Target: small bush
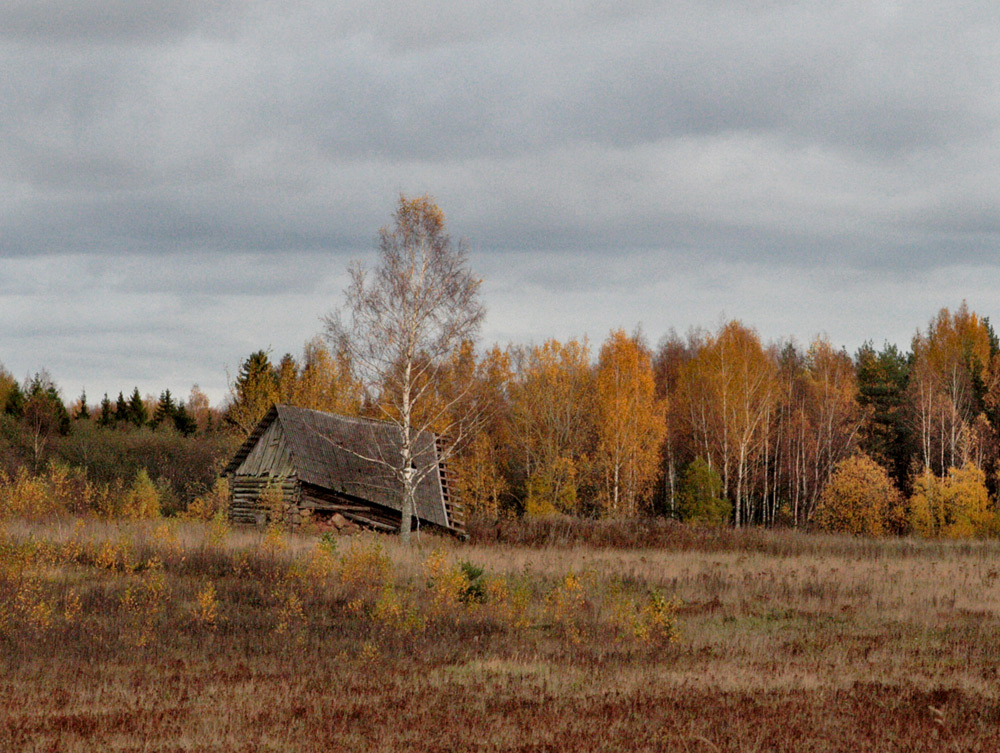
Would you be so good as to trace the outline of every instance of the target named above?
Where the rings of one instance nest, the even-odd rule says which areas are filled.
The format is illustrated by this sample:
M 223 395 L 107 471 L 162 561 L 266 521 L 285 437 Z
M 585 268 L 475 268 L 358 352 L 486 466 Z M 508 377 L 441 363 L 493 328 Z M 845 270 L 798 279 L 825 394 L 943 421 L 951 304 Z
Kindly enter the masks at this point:
M 468 561 L 463 561 L 459 564 L 459 568 L 465 579 L 466 583 L 462 599 L 466 602 L 470 602 L 483 603 L 486 599 L 487 594 L 486 587 L 485 573 L 484 569 Z
M 55 465 L 48 468 L 45 472 L 33 475 L 23 468 L 12 478 L 0 471 L 0 518 L 14 516 L 31 519 L 38 519 L 51 516 L 84 512 L 91 507 L 99 494 L 99 490 L 89 483 L 81 470 Z
M 573 573 L 569 573 L 549 592 L 546 598 L 546 614 L 555 629 L 560 632 L 573 643 L 580 643 L 584 638 L 583 620 L 587 602 L 586 594 L 583 583 L 580 578 Z
M 361 589 L 377 590 L 390 578 L 392 571 L 392 562 L 382 545 L 373 534 L 365 536 L 353 537 L 347 550 L 340 558 L 339 576 L 341 583 L 349 587 Z
M 216 588 L 212 582 L 208 582 L 196 593 L 196 604 L 195 617 L 197 622 L 213 630 L 216 628 L 218 620 L 218 602 Z
M 128 519 L 141 519 L 160 517 L 161 507 L 160 491 L 151 480 L 145 469 L 140 469 L 126 495 L 121 512 L 122 516 Z
M 893 484 L 884 468 L 863 454 L 857 454 L 838 463 L 818 502 L 814 522 L 820 528 L 827 531 L 872 536 L 882 536 L 891 532 L 900 518 L 903 507 L 902 496 Z
M 423 563 L 424 572 L 427 578 L 427 583 L 435 610 L 440 613 L 449 613 L 464 600 L 469 581 L 460 567 L 454 564 L 443 548 L 436 548 Z
M 682 520 L 709 525 L 722 525 L 728 522 L 732 514 L 732 505 L 723 495 L 723 482 L 718 473 L 702 458 L 698 457 L 686 469 L 682 478 L 678 498 L 678 511 Z
M 220 477 L 215 482 L 210 491 L 195 498 L 189 505 L 181 517 L 205 521 L 210 520 L 220 514 L 224 515 L 228 512 L 229 496 L 229 487 L 228 478 Z
M 678 599 L 666 600 L 662 594 L 654 590 L 650 595 L 648 601 L 641 609 L 634 622 L 634 634 L 641 641 L 658 645 L 662 645 L 679 642 L 680 633 L 677 621 L 677 611 L 681 604 Z

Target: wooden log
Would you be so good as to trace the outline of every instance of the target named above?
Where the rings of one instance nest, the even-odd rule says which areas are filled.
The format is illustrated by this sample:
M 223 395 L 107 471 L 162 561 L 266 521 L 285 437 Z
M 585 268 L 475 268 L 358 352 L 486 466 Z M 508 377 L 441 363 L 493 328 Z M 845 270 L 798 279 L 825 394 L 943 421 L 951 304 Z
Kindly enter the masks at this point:
M 351 512 L 349 513 L 345 513 L 345 517 L 362 525 L 368 526 L 388 532 L 394 532 L 398 531 L 398 526 L 393 526 L 358 514 L 358 513 Z

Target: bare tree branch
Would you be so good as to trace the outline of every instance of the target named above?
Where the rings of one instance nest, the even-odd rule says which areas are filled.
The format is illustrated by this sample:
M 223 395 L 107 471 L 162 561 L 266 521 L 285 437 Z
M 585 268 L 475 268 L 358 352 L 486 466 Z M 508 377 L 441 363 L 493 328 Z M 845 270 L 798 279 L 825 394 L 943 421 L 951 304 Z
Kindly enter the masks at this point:
M 440 382 L 464 343 L 475 341 L 485 312 L 479 300 L 480 281 L 469 272 L 464 244 L 453 246 L 445 228 L 444 215 L 429 196 L 410 199 L 400 195 L 393 226 L 381 229 L 379 236 L 379 261 L 373 271 L 353 262 L 344 305 L 325 318 L 325 336 L 335 348 L 347 354 L 359 380 L 383 417 L 396 425 L 400 433 L 400 458 L 383 459 L 403 484 L 401 538 L 408 542 L 417 485 L 453 454 L 479 422 L 473 386 L 474 369 L 468 375 L 469 383 L 459 384 L 447 397 L 440 394 Z M 429 431 L 450 436 L 449 444 L 431 461 L 415 457 L 416 438 Z M 447 375 L 461 379 L 457 369 Z

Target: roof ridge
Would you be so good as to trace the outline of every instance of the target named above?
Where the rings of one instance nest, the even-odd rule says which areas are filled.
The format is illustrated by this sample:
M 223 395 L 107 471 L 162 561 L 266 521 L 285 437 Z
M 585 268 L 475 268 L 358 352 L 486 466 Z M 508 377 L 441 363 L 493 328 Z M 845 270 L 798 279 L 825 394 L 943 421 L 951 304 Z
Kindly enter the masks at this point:
M 390 420 L 364 416 L 359 416 L 320 410 L 287 404 L 275 404 L 273 407 L 279 410 L 279 412 L 289 410 L 315 413 L 322 416 L 351 422 L 368 423 L 382 425 L 394 426 L 397 424 Z

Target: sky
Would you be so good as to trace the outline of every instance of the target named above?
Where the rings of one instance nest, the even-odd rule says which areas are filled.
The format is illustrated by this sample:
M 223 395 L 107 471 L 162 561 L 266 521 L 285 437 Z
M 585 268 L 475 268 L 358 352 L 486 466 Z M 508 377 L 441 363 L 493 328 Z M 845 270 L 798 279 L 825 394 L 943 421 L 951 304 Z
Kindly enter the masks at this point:
M 84 388 L 91 403 L 120 390 L 186 396 L 195 383 L 219 404 L 245 356 L 258 349 L 298 355 L 341 301 L 350 260 L 375 264 L 378 228 L 390 223 L 399 195 L 431 194 L 443 210 L 453 238 L 465 240 L 487 311 L 481 343 L 521 343 L 586 336 L 597 347 L 613 328 L 641 329 L 653 346 L 666 333 L 741 319 L 767 341 L 823 335 L 851 352 L 868 339 L 906 346 L 940 308 L 967 304 L 982 316 L 1000 317 L 1000 19 L 994 4 L 985 2 L 714 2 L 574 2 L 249 0 L 5 0 L 0 12 L 0 364 L 20 380 L 45 368 L 71 401 Z

